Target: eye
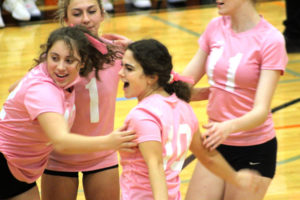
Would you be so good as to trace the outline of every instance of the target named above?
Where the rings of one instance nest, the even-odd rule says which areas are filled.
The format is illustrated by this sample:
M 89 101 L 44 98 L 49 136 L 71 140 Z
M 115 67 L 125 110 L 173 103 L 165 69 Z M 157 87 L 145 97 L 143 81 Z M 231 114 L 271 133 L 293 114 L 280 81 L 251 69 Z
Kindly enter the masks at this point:
M 67 58 L 65 61 L 69 64 L 70 64 L 74 63 L 75 59 L 73 58 Z
M 52 55 L 51 58 L 53 61 L 58 61 L 59 60 L 58 56 L 54 55 Z
M 96 10 L 89 10 L 88 13 L 90 14 L 94 14 L 98 11 Z
M 77 11 L 75 12 L 74 12 L 71 14 L 75 17 L 79 17 L 81 14 L 81 12 Z
M 131 67 L 125 66 L 125 69 L 128 71 L 133 71 L 133 69 Z

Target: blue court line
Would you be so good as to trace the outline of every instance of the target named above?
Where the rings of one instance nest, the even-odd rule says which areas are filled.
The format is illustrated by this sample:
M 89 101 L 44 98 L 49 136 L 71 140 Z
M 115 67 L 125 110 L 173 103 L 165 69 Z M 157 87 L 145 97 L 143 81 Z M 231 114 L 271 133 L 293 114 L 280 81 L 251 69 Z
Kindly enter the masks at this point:
M 283 80 L 279 81 L 279 84 L 284 83 L 289 83 L 296 82 L 300 82 L 300 79 L 292 79 L 290 80 Z
M 300 73 L 294 71 L 287 68 L 286 68 L 285 72 L 286 70 L 286 72 L 298 77 L 300 77 Z
M 137 99 L 134 97 L 135 98 L 130 98 L 120 97 L 115 99 L 117 100 L 115 101 L 124 101 Z
M 166 20 L 160 18 L 156 16 L 148 16 L 151 18 L 157 21 L 159 21 L 174 28 L 176 28 L 180 30 L 190 34 L 197 37 L 200 37 L 200 34 L 191 30 L 190 30 L 186 28 L 170 22 Z
M 280 165 L 295 161 L 300 159 L 300 155 L 298 155 L 293 157 L 292 157 L 285 160 L 279 161 L 277 162 L 277 166 L 281 166 Z

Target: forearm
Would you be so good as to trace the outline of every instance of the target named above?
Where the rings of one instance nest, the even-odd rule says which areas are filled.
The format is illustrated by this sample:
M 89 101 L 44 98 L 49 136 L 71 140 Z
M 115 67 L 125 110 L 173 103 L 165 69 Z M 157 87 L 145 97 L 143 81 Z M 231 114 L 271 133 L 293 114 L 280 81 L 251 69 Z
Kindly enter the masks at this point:
M 192 88 L 192 90 L 191 101 L 195 101 L 208 100 L 209 94 L 209 87 L 205 87 L 201 88 Z
M 55 150 L 61 153 L 66 154 L 81 154 L 94 152 L 112 149 L 113 148 L 108 139 L 108 136 L 102 136 L 92 137 L 80 135 L 72 133 L 70 133 L 63 136 L 62 136 L 53 141 L 52 142 L 53 145 Z
M 237 132 L 250 130 L 264 123 L 267 118 L 269 112 L 268 108 L 264 108 L 263 107 L 259 108 L 255 108 L 241 117 L 226 121 L 225 123 L 229 124 L 230 128 L 230 133 L 234 133 Z
M 197 136 L 193 138 L 193 140 L 190 149 L 197 159 L 209 170 L 216 175 L 229 182 L 233 184 L 236 184 L 235 179 L 236 173 L 233 168 L 229 165 L 219 152 L 215 150 L 213 151 L 209 151 L 203 148 L 200 136 Z
M 150 163 L 148 167 L 149 171 L 149 177 L 153 194 L 153 196 L 155 200 L 167 200 L 168 198 L 168 192 L 166 182 L 165 175 L 162 163 L 152 163 L 151 165 Z

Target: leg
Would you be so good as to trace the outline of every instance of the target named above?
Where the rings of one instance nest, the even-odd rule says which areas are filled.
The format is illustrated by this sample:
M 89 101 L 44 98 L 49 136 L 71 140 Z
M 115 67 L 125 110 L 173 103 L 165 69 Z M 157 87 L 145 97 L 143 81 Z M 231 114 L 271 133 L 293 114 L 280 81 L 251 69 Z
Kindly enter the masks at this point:
M 185 200 L 219 200 L 223 199 L 224 187 L 224 182 L 222 179 L 218 177 L 213 174 L 207 169 L 198 161 L 196 162 L 198 162 L 193 173 L 187 192 Z
M 9 200 L 40 200 L 40 196 L 39 194 L 38 187 L 36 186 L 27 191 L 12 198 L 7 199 Z
M 104 200 L 108 199 L 113 200 L 119 200 L 120 196 L 119 176 L 119 172 L 117 167 L 109 169 L 93 173 L 85 174 L 83 176 L 83 186 L 86 199 L 87 200 Z
M 234 186 L 230 185 L 231 184 L 226 184 L 225 189 L 226 187 L 225 191 L 224 200 L 242 200 L 240 199 L 247 200 L 263 200 L 264 197 L 270 184 L 272 179 L 270 178 L 260 176 L 260 177 L 257 178 L 256 182 L 258 182 L 257 186 L 258 190 L 256 193 L 252 193 L 242 190 L 239 189 Z
M 72 200 L 76 200 L 78 188 L 78 177 L 73 177 L 61 176 L 57 175 L 43 174 L 42 176 L 41 183 L 42 199 L 45 200 Z

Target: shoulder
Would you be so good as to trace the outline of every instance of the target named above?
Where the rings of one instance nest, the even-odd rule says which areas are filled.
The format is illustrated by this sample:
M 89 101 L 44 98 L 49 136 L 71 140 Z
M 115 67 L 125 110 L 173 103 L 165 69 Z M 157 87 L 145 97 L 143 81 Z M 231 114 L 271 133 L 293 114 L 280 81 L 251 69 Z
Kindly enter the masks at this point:
M 269 44 L 275 43 L 284 44 L 284 39 L 283 35 L 280 31 L 267 21 L 263 18 L 262 19 L 260 28 L 261 34 L 264 37 L 263 42 L 266 44 L 271 43 Z

